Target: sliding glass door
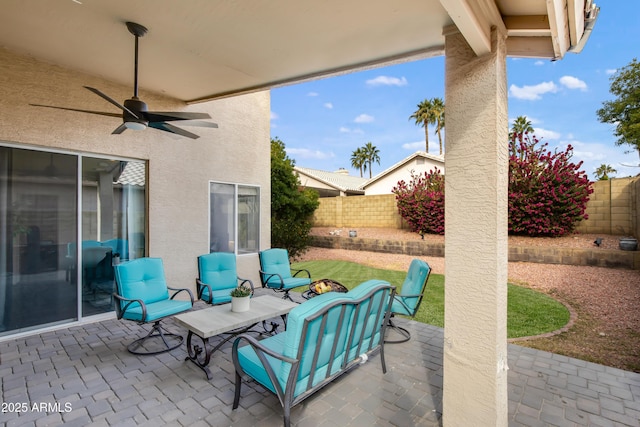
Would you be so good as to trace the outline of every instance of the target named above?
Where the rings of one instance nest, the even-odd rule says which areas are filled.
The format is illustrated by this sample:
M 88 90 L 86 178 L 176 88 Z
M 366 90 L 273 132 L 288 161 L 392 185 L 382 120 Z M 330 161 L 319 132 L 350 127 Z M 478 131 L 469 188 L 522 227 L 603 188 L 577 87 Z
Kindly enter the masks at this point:
M 146 215 L 145 200 L 145 163 L 106 159 L 12 147 L 0 146 L 0 335 L 71 322 L 90 315 L 112 311 L 113 264 L 128 259 L 144 256 Z

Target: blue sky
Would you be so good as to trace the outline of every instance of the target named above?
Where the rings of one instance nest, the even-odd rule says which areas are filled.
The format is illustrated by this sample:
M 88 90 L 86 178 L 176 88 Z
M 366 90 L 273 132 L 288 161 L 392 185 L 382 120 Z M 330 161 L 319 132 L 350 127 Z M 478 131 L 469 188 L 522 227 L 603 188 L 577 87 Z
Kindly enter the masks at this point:
M 372 166 L 374 176 L 417 150 L 424 150 L 424 130 L 408 118 L 424 98 L 444 97 L 444 56 L 386 67 L 279 88 L 271 90 L 271 136 L 279 138 L 285 143 L 288 155 L 298 166 L 334 171 L 340 168 L 347 168 L 352 176 L 360 173 L 351 166 L 350 157 L 354 150 L 370 142 L 379 149 L 381 162 Z M 601 164 L 608 164 L 618 171 L 616 177 L 634 176 L 640 173 L 638 152 L 629 146 L 616 146 L 612 126 L 598 122 L 596 111 L 604 101 L 614 99 L 609 90 L 611 75 L 640 55 L 640 0 L 605 0 L 597 2 L 601 9 L 593 33 L 581 54 L 567 53 L 561 61 L 514 58 L 507 58 L 509 117 L 510 121 L 523 114 L 531 121 L 537 136 L 549 143 L 549 147 L 564 149 L 570 143 L 574 149 L 573 161 L 584 161 L 582 168 L 592 179 L 594 170 Z M 431 126 L 429 153 L 438 154 L 438 139 Z

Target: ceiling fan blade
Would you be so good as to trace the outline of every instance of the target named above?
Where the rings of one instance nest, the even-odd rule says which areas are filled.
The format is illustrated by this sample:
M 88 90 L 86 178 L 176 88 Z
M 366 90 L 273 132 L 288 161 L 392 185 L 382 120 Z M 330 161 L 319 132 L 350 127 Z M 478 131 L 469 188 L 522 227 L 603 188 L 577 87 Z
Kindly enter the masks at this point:
M 112 113 L 104 112 L 89 110 L 69 108 L 38 104 L 30 104 L 28 105 L 48 108 L 57 109 L 71 111 L 80 112 L 99 115 L 113 117 L 122 118 L 122 114 L 118 113 Z
M 200 137 L 195 134 L 182 129 L 172 125 L 168 123 L 160 122 L 149 122 L 148 126 L 156 129 L 176 134 L 187 137 L 193 139 L 197 139 Z
M 82 86 L 85 88 L 99 96 L 122 110 L 127 112 L 137 119 L 140 119 L 137 114 L 134 113 L 129 109 L 119 103 L 110 97 L 99 90 L 88 86 Z
M 125 124 L 126 123 L 123 123 L 115 129 L 112 133 L 113 134 L 120 134 L 126 130 L 127 128 Z
M 142 112 L 147 120 L 150 122 L 163 122 L 170 121 L 189 120 L 193 120 L 210 119 L 211 117 L 208 113 L 190 112 L 158 112 L 148 111 L 146 112 Z
M 198 120 L 184 120 L 179 123 L 181 127 L 182 126 L 188 126 L 203 127 L 214 128 L 218 128 L 218 124 L 217 123 Z

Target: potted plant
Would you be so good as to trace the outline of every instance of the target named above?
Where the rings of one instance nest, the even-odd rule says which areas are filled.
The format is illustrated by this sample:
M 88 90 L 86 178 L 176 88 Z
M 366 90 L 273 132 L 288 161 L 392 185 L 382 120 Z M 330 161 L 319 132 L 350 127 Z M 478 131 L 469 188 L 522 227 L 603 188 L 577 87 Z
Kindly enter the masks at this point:
M 231 302 L 231 311 L 236 312 L 244 312 L 249 310 L 250 306 L 250 297 L 253 291 L 247 285 L 241 285 L 233 289 L 230 293 L 232 301 Z

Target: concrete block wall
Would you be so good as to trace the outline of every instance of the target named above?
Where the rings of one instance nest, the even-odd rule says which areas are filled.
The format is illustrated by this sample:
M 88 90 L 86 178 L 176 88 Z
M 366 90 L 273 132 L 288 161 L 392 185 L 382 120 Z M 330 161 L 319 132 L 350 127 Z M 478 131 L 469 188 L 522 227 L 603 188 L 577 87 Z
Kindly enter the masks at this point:
M 581 222 L 575 230 L 581 233 L 600 233 L 607 234 L 637 236 L 640 229 L 637 208 L 637 203 L 639 179 L 635 178 L 622 178 L 603 181 L 597 181 L 593 183 L 593 192 L 587 206 L 586 212 L 589 216 L 588 220 Z
M 319 207 L 314 214 L 313 222 L 315 226 L 336 227 L 369 227 L 392 228 L 402 228 L 402 219 L 397 211 L 395 195 L 389 194 L 387 195 L 357 196 L 325 198 L 321 198 Z
M 587 234 L 602 234 L 625 235 L 639 237 L 640 233 L 640 216 L 637 208 L 640 204 L 640 178 L 633 177 L 594 182 L 591 197 L 586 209 L 589 219 L 579 223 L 576 232 Z M 406 228 L 406 225 L 398 213 L 394 194 L 383 195 L 338 197 L 321 198 L 319 207 L 314 214 L 313 222 L 316 227 L 369 227 L 392 228 Z

